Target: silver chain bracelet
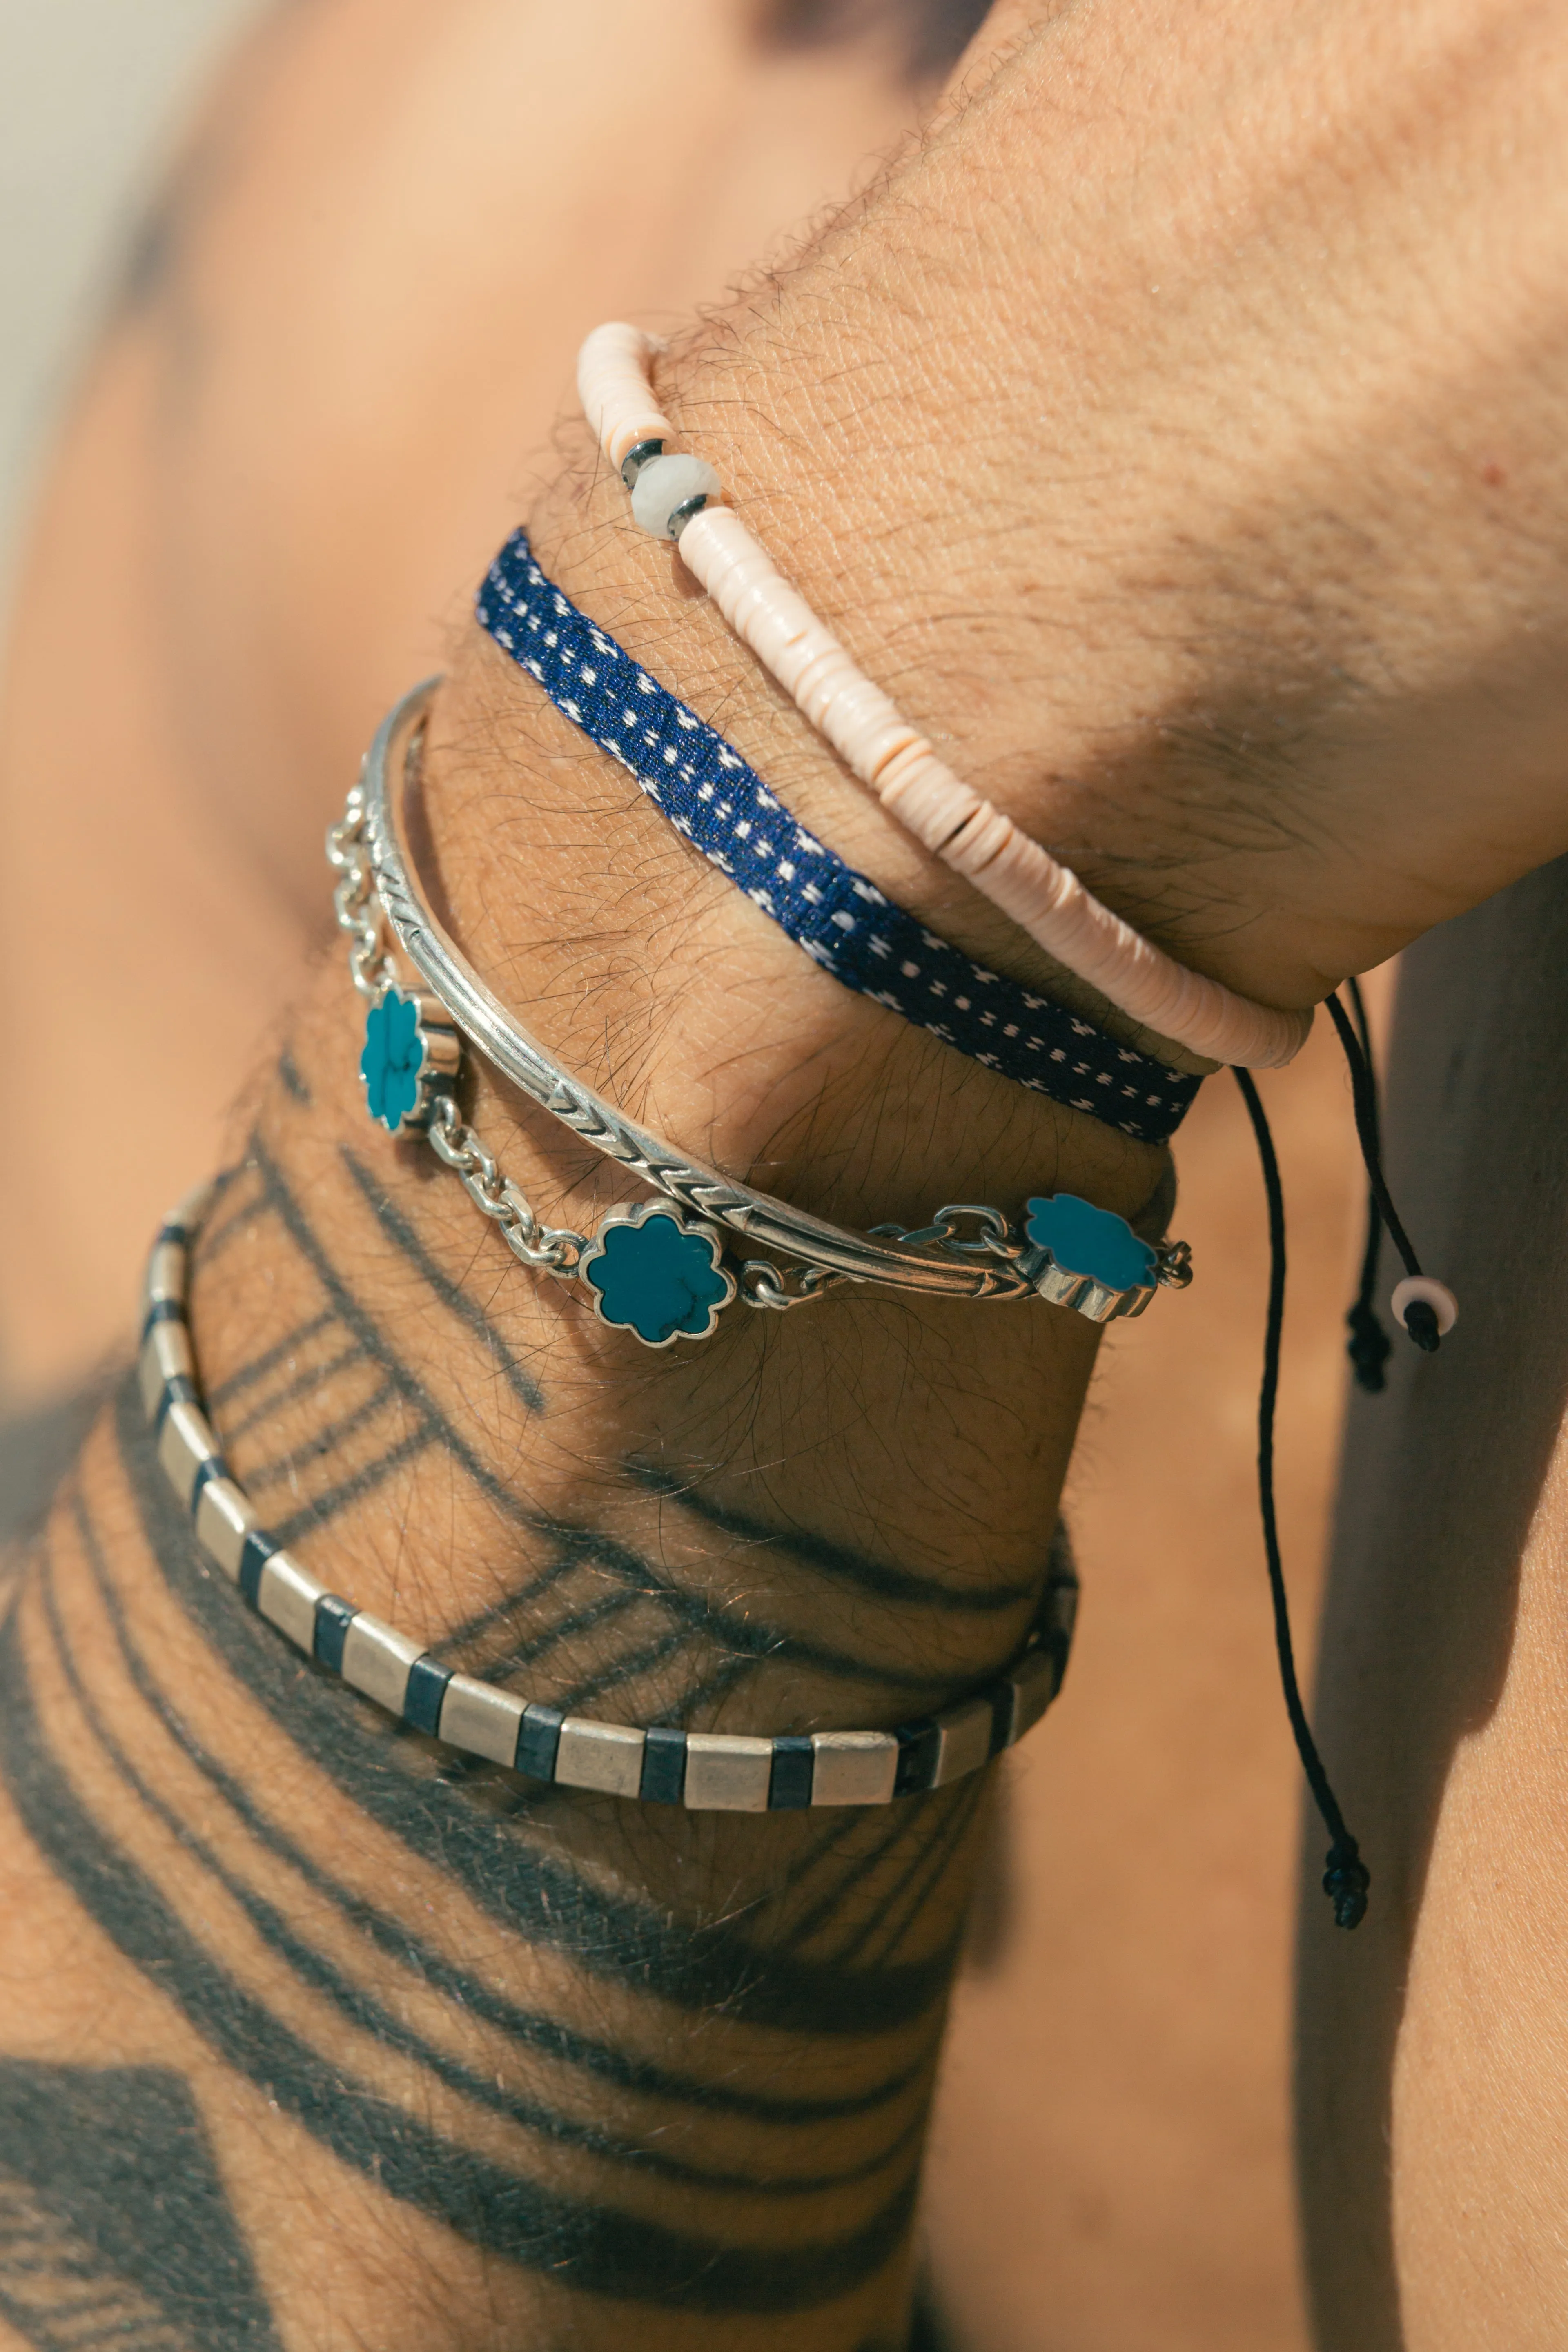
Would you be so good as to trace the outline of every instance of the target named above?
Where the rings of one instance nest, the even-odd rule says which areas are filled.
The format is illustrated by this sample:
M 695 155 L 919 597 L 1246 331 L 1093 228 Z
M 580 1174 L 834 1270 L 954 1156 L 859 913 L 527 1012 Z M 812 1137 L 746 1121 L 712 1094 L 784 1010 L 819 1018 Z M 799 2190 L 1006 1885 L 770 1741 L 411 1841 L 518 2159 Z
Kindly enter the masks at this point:
M 434 679 L 400 700 L 378 731 L 342 818 L 327 835 L 337 922 L 349 940 L 353 983 L 370 1006 L 361 1073 L 371 1114 L 392 1132 L 420 1131 L 523 1265 L 584 1286 L 599 1318 L 653 1347 L 710 1334 L 720 1311 L 736 1297 L 757 1310 L 785 1312 L 853 1283 L 970 1299 L 1040 1297 L 1100 1323 L 1142 1313 L 1159 1286 L 1185 1287 L 1192 1276 L 1187 1244 L 1144 1238 L 1123 1218 L 1067 1194 L 1029 1200 L 1022 1226 L 987 1204 L 948 1204 L 918 1231 L 888 1224 L 863 1234 L 834 1225 L 706 1167 L 647 1132 L 563 1068 L 498 1002 L 440 926 L 420 891 L 401 824 L 401 797 L 411 784 Z M 595 1236 L 545 1225 L 458 1109 L 455 1095 L 466 1044 L 583 1139 L 634 1172 L 657 1197 L 608 1212 Z M 780 1258 L 731 1258 L 735 1235 L 776 1250 Z M 394 948 L 418 976 L 415 989 L 401 986 Z M 403 782 L 393 786 L 394 753 L 402 753 Z

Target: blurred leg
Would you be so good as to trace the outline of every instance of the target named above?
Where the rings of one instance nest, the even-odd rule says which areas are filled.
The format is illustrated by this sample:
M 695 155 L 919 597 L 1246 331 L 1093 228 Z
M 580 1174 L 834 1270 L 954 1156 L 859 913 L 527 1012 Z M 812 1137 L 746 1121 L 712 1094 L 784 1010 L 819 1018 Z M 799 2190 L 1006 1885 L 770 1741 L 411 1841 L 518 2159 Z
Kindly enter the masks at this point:
M 324 918 L 319 840 L 383 709 L 411 677 L 441 665 L 446 632 L 502 535 L 564 397 L 581 334 L 603 317 L 679 318 L 849 184 L 913 119 L 918 102 L 889 43 L 770 53 L 757 47 L 742 0 L 670 0 L 651 40 L 646 14 L 616 0 L 590 13 L 511 0 L 323 0 L 268 19 L 230 73 L 148 234 L 121 313 L 83 394 L 40 513 L 20 594 L 0 737 L 0 934 L 26 986 L 26 1019 L 8 1024 L 0 1067 L 35 1131 L 61 1135 L 68 1072 L 89 1085 L 122 1141 L 111 1182 L 60 1149 L 8 1154 L 0 1171 L 0 1223 L 30 1243 L 0 1261 L 0 1391 L 17 1402 L 71 1381 L 125 1331 L 138 1250 L 162 1208 L 216 1151 L 218 1124 L 252 1039 L 289 992 Z M 95 691 L 67 692 L 89 637 Z
M 1334 2352 L 1461 2352 L 1479 2345 L 1546 2352 L 1563 2343 L 1568 2285 L 1562 2235 L 1563 2121 L 1568 2115 L 1568 1870 L 1565 1866 L 1564 1622 L 1568 1590 L 1568 1491 L 1563 1330 L 1568 1276 L 1562 1188 L 1568 1120 L 1562 1078 L 1568 1041 L 1561 973 L 1568 866 L 1560 860 L 1424 940 L 1406 959 L 1390 1088 L 1391 1175 L 1413 1235 L 1460 1298 L 1460 1322 L 1437 1358 L 1399 1361 L 1387 1395 L 1360 1402 L 1352 1416 L 1323 1640 L 1324 1726 L 1331 1763 L 1355 1804 L 1379 1898 L 1355 1939 L 1335 1938 L 1310 1906 L 1301 1921 L 1300 2126 L 1309 2265 L 1321 2344 Z
M 962 2352 L 1302 2352 L 1289 2156 L 1289 1951 L 1301 1782 L 1279 1691 L 1257 1505 L 1253 1451 L 1268 1266 L 1261 1181 L 1239 1094 L 1216 1078 L 1178 1139 L 1182 1218 L 1200 1274 L 1179 1318 L 1147 1318 L 1105 1348 L 1067 1497 L 1084 1591 L 1071 1674 L 1052 1720 L 1007 1782 L 1005 1895 L 993 1937 L 959 1984 L 927 2183 L 936 2278 Z M 1310 1643 L 1328 1519 L 1345 1370 L 1343 1321 L 1362 1228 L 1347 1092 L 1332 1035 L 1322 1022 L 1297 1066 L 1263 1083 L 1286 1182 L 1290 1272 L 1279 1426 L 1279 1503 L 1298 1639 Z

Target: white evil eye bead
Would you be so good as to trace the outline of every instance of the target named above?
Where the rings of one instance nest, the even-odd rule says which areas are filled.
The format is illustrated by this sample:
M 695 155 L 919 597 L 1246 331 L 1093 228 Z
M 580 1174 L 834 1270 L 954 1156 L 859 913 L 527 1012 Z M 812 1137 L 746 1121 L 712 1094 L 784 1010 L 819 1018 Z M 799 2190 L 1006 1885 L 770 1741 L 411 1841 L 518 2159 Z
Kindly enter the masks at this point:
M 1404 1278 L 1391 1293 L 1390 1310 L 1401 1328 L 1407 1328 L 1406 1313 L 1413 1305 L 1424 1302 L 1433 1309 L 1438 1337 L 1446 1337 L 1457 1322 L 1458 1312 L 1457 1297 L 1446 1285 L 1432 1276 L 1421 1276 Z

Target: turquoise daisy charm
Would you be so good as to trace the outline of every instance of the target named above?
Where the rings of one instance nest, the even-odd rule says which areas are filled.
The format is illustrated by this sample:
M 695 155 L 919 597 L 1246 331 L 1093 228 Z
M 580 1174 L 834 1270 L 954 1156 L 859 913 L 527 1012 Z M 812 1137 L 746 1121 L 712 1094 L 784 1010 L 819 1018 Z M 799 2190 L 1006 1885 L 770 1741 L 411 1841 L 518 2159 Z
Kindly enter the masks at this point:
M 610 1213 L 576 1270 L 593 1295 L 595 1313 L 607 1325 L 629 1330 L 647 1346 L 662 1348 L 680 1338 L 703 1339 L 713 1331 L 720 1310 L 735 1297 L 736 1282 L 721 1263 L 722 1242 L 716 1229 L 660 1201 Z
M 359 1066 L 370 1117 L 394 1134 L 425 1127 L 435 1093 L 456 1078 L 460 1066 L 460 1040 L 436 999 L 391 985 L 383 991 L 366 1013 L 365 1041 Z
M 1029 1199 L 1026 1204 L 1027 1239 L 1064 1273 L 1090 1280 L 1110 1292 L 1152 1287 L 1158 1279 L 1158 1255 L 1153 1246 L 1138 1236 L 1124 1218 L 1068 1193 Z

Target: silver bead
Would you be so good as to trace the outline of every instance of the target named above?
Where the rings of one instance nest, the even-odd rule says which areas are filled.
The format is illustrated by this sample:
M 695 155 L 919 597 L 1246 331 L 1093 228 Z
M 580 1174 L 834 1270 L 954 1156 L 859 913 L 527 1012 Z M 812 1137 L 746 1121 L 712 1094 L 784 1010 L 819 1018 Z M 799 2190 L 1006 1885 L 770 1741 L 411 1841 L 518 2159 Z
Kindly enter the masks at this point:
M 664 453 L 663 440 L 655 438 L 637 443 L 626 454 L 621 464 L 620 472 L 624 486 L 628 492 L 632 489 L 642 469 L 655 457 Z
M 460 1673 L 454 1675 L 444 1694 L 438 1736 L 447 1743 L 510 1768 L 514 1763 L 524 1703 L 510 1695 Z
M 210 1478 L 202 1488 L 195 1521 L 196 1538 L 212 1559 L 233 1580 L 237 1581 L 247 1537 L 258 1526 L 257 1515 L 240 1489 L 230 1479 Z
M 300 1567 L 285 1550 L 273 1552 L 262 1566 L 256 1600 L 258 1612 L 308 1654 L 312 1654 L 316 1604 L 327 1589 Z
M 750 1736 L 694 1733 L 688 1736 L 683 1801 L 688 1809 L 767 1811 L 773 1760 L 773 1739 Z
M 635 1799 L 639 1795 L 645 1736 L 640 1729 L 570 1717 L 561 1724 L 555 1768 L 557 1784 Z
M 812 1735 L 814 1759 L 812 1806 L 833 1805 L 879 1804 L 891 1801 L 899 1758 L 899 1743 L 895 1736 L 883 1732 L 850 1731 Z
M 355 1614 L 345 1634 L 341 1670 L 342 1680 L 396 1717 L 402 1715 L 410 1668 L 423 1653 L 423 1647 L 367 1613 Z

